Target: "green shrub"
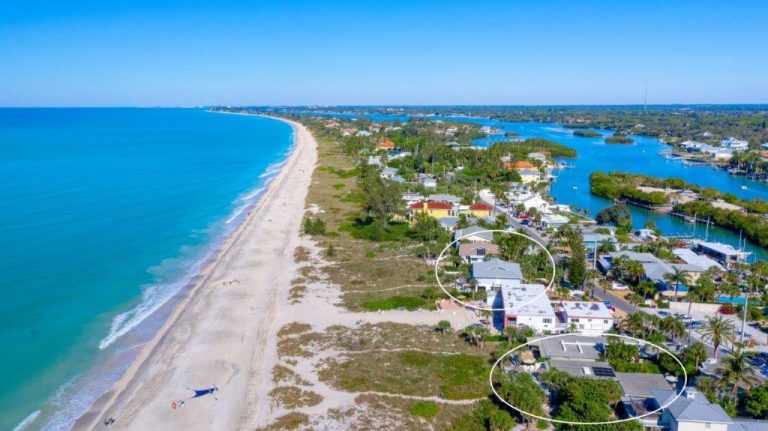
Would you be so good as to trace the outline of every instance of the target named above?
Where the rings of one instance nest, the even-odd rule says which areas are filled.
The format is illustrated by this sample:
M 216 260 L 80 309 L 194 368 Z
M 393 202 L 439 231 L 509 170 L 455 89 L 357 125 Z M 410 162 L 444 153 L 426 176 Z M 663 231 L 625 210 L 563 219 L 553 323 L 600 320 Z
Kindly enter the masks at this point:
M 325 235 L 326 228 L 326 224 L 322 219 L 315 217 L 307 217 L 304 222 L 304 233 L 310 235 Z
M 417 401 L 410 406 L 409 411 L 412 415 L 430 419 L 438 413 L 440 409 L 438 405 L 432 402 L 426 401 Z

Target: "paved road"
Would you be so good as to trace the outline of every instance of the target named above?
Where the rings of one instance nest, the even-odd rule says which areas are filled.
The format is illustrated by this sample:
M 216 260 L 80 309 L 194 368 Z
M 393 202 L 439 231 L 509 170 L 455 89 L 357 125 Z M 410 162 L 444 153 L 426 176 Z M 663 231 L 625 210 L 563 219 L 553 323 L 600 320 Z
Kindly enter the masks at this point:
M 541 244 L 547 247 L 548 243 L 548 240 L 544 239 L 540 234 L 533 229 L 522 224 L 511 216 L 505 209 L 496 205 L 495 199 L 481 192 L 480 197 L 484 202 L 493 207 L 493 215 L 504 214 L 508 217 L 508 221 L 512 228 L 516 230 L 520 230 L 527 235 L 533 238 Z

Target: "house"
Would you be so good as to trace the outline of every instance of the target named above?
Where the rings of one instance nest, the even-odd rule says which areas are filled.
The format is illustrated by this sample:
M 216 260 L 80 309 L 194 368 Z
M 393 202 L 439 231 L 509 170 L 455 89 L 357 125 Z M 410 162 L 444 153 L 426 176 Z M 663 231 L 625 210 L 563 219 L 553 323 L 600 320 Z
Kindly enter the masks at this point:
M 458 253 L 461 258 L 471 264 L 483 261 L 488 257 L 499 255 L 499 245 L 479 242 L 476 243 L 465 243 L 459 244 Z
M 748 150 L 749 146 L 748 141 L 742 140 L 737 139 L 733 137 L 730 137 L 720 142 L 721 147 L 730 149 L 735 152 L 740 151 L 744 151 Z
M 489 243 L 493 242 L 494 237 L 493 232 L 490 232 L 483 228 L 478 226 L 472 226 L 465 228 L 456 230 L 454 236 L 454 240 L 459 240 L 469 242 L 484 242 Z
M 659 423 L 663 427 L 672 431 L 694 431 L 698 430 L 719 431 L 728 431 L 733 422 L 720 405 L 710 403 L 703 394 L 691 387 L 687 387 L 682 396 L 672 401 L 678 394 L 673 390 L 651 390 L 657 408 L 668 405 L 662 413 Z
M 468 207 L 469 211 L 474 217 L 479 218 L 487 217 L 492 215 L 493 208 L 487 204 L 482 202 L 478 202 L 473 204 Z
M 509 161 L 505 161 L 502 166 L 506 169 L 515 170 L 531 169 L 535 169 L 534 165 L 528 161 L 517 161 L 513 162 Z
M 584 246 L 588 251 L 592 251 L 596 249 L 601 247 L 602 244 L 606 243 L 616 245 L 617 241 L 615 237 L 611 234 L 606 234 L 590 232 L 582 232 L 582 239 Z
M 371 132 L 363 130 L 361 130 L 355 133 L 355 135 L 359 137 L 367 137 L 371 136 Z
M 733 265 L 741 262 L 749 256 L 750 252 L 744 252 L 735 248 L 730 245 L 721 243 L 699 241 L 694 247 L 694 251 L 711 257 L 728 269 Z
M 630 251 L 623 251 L 611 252 L 604 256 L 600 257 L 597 262 L 598 269 L 606 273 L 612 268 L 612 263 L 616 258 L 624 256 L 628 259 L 642 263 L 651 262 L 656 262 L 660 263 L 663 261 L 650 253 L 641 253 Z
M 545 200 L 537 193 L 535 194 L 520 195 L 513 203 L 513 205 L 522 204 L 526 211 L 533 209 L 535 209 L 539 212 L 547 212 L 550 204 Z
M 655 231 L 651 229 L 643 228 L 644 229 L 639 229 L 634 232 L 634 235 L 637 240 L 644 241 L 652 241 L 656 240 L 657 236 Z
M 422 174 L 420 174 L 419 179 L 420 184 L 424 187 L 429 189 L 433 189 L 437 187 L 437 179 L 434 177 L 428 175 Z
M 413 217 L 418 212 L 423 212 L 434 218 L 439 219 L 452 216 L 454 215 L 453 207 L 450 203 L 444 202 L 417 201 L 409 205 L 409 212 Z
M 431 194 L 427 196 L 427 201 L 437 201 L 446 202 L 450 203 L 454 205 L 460 205 L 462 198 L 454 195 L 446 194 Z
M 484 290 L 498 292 L 503 286 L 512 287 L 518 287 L 522 285 L 522 273 L 519 264 L 501 260 L 496 257 L 490 260 L 477 262 L 472 265 L 472 277 L 478 287 L 482 287 Z
M 558 305 L 558 312 L 560 319 L 567 329 L 573 327 L 582 334 L 587 335 L 600 335 L 612 329 L 614 321 L 612 313 L 603 302 L 561 301 Z
M 589 362 L 587 361 L 595 362 L 601 358 L 603 349 L 607 342 L 606 337 L 600 337 L 582 336 L 575 334 L 539 340 L 532 342 L 530 346 L 538 348 L 540 357 L 549 359 L 573 361 L 580 363 Z
M 715 260 L 707 256 L 698 254 L 687 248 L 677 248 L 672 250 L 673 254 L 687 264 L 696 266 L 705 270 L 712 268 L 722 271 L 723 267 Z
M 523 184 L 528 184 L 537 182 L 540 178 L 540 174 L 537 170 L 529 169 L 522 169 L 517 171 L 520 177 Z
M 499 279 L 500 288 L 496 298 L 500 298 L 503 310 L 503 327 L 519 327 L 530 328 L 539 333 L 550 333 L 556 331 L 557 321 L 554 311 L 545 291 L 545 286 L 538 284 L 518 284 L 506 283 Z
M 569 222 L 568 217 L 562 215 L 556 214 L 550 214 L 544 213 L 541 218 L 541 224 L 544 229 L 549 228 L 558 229 Z
M 392 180 L 393 179 L 398 176 L 397 171 L 397 169 L 389 167 L 384 167 L 382 170 L 381 175 L 380 173 L 381 178 L 388 179 Z
M 383 164 L 380 156 L 369 156 L 367 160 L 367 165 L 378 166 L 380 167 L 384 165 Z
M 449 232 L 453 232 L 456 228 L 459 222 L 459 218 L 458 217 L 448 216 L 450 217 L 445 217 L 438 219 L 438 224 Z
M 392 141 L 388 139 L 384 139 L 384 140 L 379 141 L 376 146 L 377 151 L 378 150 L 384 150 L 388 151 L 393 150 L 397 148 L 395 143 Z
M 420 201 L 424 199 L 423 196 L 418 193 L 408 192 L 406 192 L 402 194 L 402 198 L 405 202 L 409 204 Z

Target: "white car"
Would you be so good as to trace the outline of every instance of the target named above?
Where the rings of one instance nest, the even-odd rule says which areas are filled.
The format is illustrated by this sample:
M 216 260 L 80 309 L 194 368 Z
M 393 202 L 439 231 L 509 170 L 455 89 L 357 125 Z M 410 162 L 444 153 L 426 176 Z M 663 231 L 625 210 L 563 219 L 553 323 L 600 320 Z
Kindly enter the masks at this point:
M 622 291 L 628 290 L 629 289 L 628 286 L 615 282 L 613 282 L 611 288 L 611 290 Z

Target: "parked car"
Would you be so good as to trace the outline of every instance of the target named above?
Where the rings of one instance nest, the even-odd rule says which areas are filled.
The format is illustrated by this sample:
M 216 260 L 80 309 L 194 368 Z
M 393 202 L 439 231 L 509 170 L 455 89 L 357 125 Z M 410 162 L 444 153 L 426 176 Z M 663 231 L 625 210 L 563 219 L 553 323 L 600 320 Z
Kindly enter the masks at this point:
M 621 284 L 622 283 L 613 282 L 611 288 L 613 290 L 620 291 L 624 291 L 629 289 L 628 286 Z
M 661 310 L 656 313 L 661 317 L 666 317 L 671 315 L 671 313 L 667 311 Z
M 613 312 L 617 311 L 616 310 L 615 306 L 609 301 L 603 301 L 603 303 L 607 308 Z
M 699 328 L 705 325 L 704 324 L 702 321 L 690 321 L 686 326 L 693 329 Z

